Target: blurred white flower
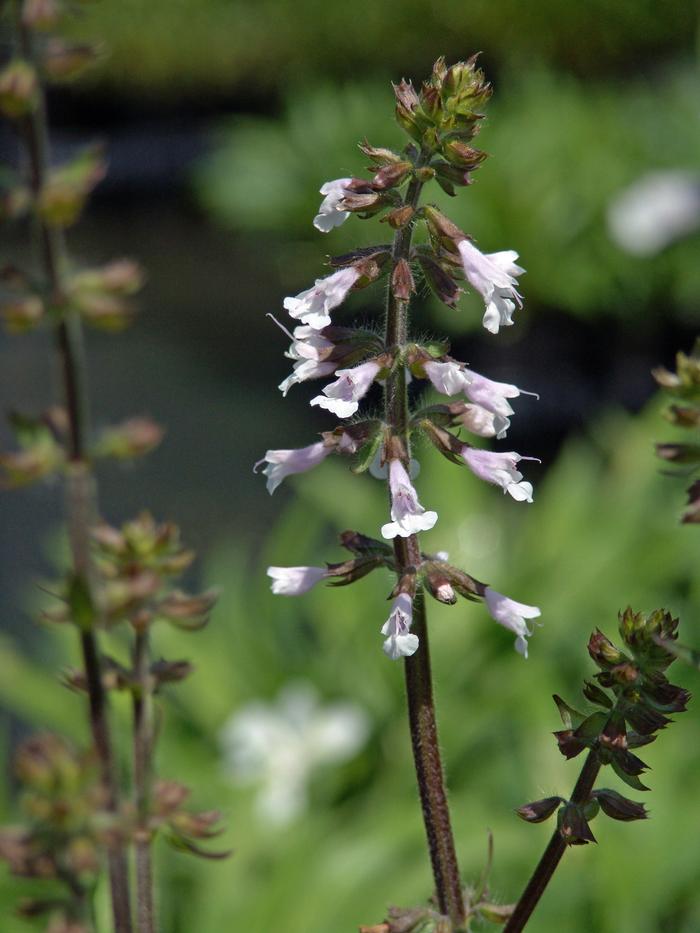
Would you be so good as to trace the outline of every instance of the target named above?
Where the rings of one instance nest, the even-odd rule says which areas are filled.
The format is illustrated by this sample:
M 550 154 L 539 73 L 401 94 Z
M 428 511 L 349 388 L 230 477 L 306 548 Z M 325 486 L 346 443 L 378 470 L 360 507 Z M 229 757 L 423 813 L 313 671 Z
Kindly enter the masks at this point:
M 308 785 L 312 772 L 319 766 L 342 762 L 354 756 L 366 742 L 369 732 L 369 718 L 362 708 L 352 702 L 338 702 L 321 705 L 316 691 L 309 683 L 291 683 L 280 692 L 275 702 L 254 701 L 247 704 L 232 715 L 221 730 L 220 739 L 226 770 L 237 784 L 258 783 L 259 789 L 255 803 L 259 818 L 278 827 L 288 824 L 303 813 L 308 805 Z
M 631 254 L 639 256 L 650 256 L 658 253 L 678 239 L 700 228 L 700 176 L 694 173 L 678 170 L 653 171 L 643 176 L 615 196 L 609 205 L 607 213 L 608 231 L 613 241 L 622 249 Z

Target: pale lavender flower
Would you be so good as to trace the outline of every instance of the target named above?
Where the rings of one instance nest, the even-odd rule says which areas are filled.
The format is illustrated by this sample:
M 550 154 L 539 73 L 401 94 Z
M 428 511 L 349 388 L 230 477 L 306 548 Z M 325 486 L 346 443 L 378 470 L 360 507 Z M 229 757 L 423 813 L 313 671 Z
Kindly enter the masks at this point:
M 336 381 L 324 387 L 323 394 L 315 397 L 309 402 L 313 406 L 318 406 L 332 412 L 342 419 L 352 416 L 357 410 L 359 406 L 359 400 L 364 397 L 381 367 L 376 361 L 371 360 L 350 369 L 338 370 Z
M 360 276 L 359 272 L 353 267 L 349 266 L 341 269 L 324 278 L 317 279 L 312 287 L 293 297 L 284 298 L 283 307 L 289 312 L 290 316 L 319 331 L 331 323 L 331 318 L 329 312 L 341 304 Z
M 496 437 L 500 439 L 504 438 L 510 425 L 510 418 L 492 412 L 477 404 L 467 404 L 462 412 L 458 417 L 459 422 L 472 433 L 482 437 Z
M 511 250 L 487 254 L 481 253 L 467 238 L 459 242 L 458 247 L 461 257 L 465 275 L 472 286 L 482 295 L 486 308 L 482 323 L 485 328 L 492 333 L 498 333 L 500 326 L 508 326 L 513 324 L 512 317 L 516 304 L 522 308 L 522 298 L 517 289 L 518 282 L 516 277 L 526 271 L 515 263 L 519 253 Z
M 516 634 L 515 650 L 526 658 L 528 657 L 528 648 L 527 637 L 532 636 L 532 630 L 524 620 L 538 618 L 542 614 L 539 608 L 517 602 L 493 590 L 487 586 L 484 595 L 489 612 L 493 619 Z
M 423 364 L 423 369 L 436 390 L 446 395 L 450 396 L 466 391 L 470 378 L 462 363 L 455 361 L 442 362 L 438 361 L 428 361 Z
M 539 398 L 535 393 L 528 392 L 519 388 L 515 385 L 493 381 L 471 370 L 465 368 L 464 372 L 466 380 L 465 393 L 470 400 L 496 415 L 506 418 L 514 413 L 512 408 L 507 399 L 518 397 L 522 394 L 529 395 Z
M 485 481 L 500 486 L 517 501 L 533 502 L 532 496 L 533 488 L 531 483 L 522 481 L 522 474 L 517 470 L 516 465 L 520 460 L 526 459 L 531 460 L 536 458 L 523 457 L 515 452 L 495 452 L 470 447 L 465 445 L 460 452 L 465 461 L 474 474 Z
M 390 659 L 397 660 L 401 657 L 407 657 L 413 655 L 418 648 L 419 640 L 417 636 L 410 633 L 410 627 L 412 623 L 412 599 L 407 593 L 401 593 L 394 600 L 389 618 L 381 629 L 381 633 L 387 636 L 383 644 L 383 650 Z
M 437 521 L 438 515 L 433 511 L 426 511 L 419 502 L 416 492 L 402 463 L 398 460 L 391 460 L 389 466 L 389 481 L 391 496 L 391 515 L 392 521 L 382 526 L 381 531 L 382 536 L 387 539 L 392 539 L 397 536 L 406 537 L 421 531 L 426 531 L 432 528 Z
M 288 567 L 281 567 L 269 566 L 266 573 L 272 579 L 271 588 L 273 594 L 278 595 L 296 596 L 305 593 L 328 575 L 326 569 L 312 566 Z
M 285 397 L 290 388 L 295 384 L 314 379 L 321 378 L 334 372 L 336 368 L 336 364 L 330 361 L 320 361 L 313 359 L 300 359 L 294 366 L 292 373 L 282 381 L 278 387 Z
M 320 192 L 324 197 L 319 208 L 319 212 L 315 217 L 313 223 L 318 230 L 325 233 L 342 224 L 349 217 L 349 212 L 342 210 L 340 203 L 347 194 L 346 186 L 353 180 L 349 178 L 341 178 L 327 182 L 321 187 Z
M 326 358 L 335 346 L 332 341 L 323 336 L 322 332 L 307 325 L 296 326 L 291 336 L 293 342 L 284 355 L 289 359 L 297 360 L 301 359 L 321 361 Z
M 267 464 L 262 472 L 267 478 L 267 490 L 271 495 L 284 479 L 289 475 L 308 471 L 323 461 L 334 450 L 333 446 L 326 446 L 322 441 L 300 449 L 282 450 L 268 450 L 263 458 L 254 465 L 255 473 L 263 462 Z

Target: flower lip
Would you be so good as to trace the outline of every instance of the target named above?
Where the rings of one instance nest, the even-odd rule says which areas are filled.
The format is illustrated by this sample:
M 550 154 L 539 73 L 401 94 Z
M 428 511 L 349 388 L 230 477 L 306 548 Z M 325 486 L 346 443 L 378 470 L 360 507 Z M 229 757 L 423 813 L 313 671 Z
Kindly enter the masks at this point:
M 346 187 L 352 182 L 353 178 L 341 178 L 325 182 L 320 189 L 320 193 L 325 196 L 313 221 L 313 225 L 321 232 L 327 233 L 344 222 L 349 217 L 349 212 L 342 210 L 340 204 L 349 192 Z
M 407 537 L 420 531 L 426 531 L 431 529 L 437 521 L 438 515 L 433 511 L 426 511 L 420 503 L 415 490 L 410 481 L 408 474 L 400 460 L 395 459 L 390 461 L 389 468 L 389 480 L 391 496 L 391 517 L 392 521 L 382 526 L 381 531 L 382 536 L 387 539 L 392 539 L 397 536 Z

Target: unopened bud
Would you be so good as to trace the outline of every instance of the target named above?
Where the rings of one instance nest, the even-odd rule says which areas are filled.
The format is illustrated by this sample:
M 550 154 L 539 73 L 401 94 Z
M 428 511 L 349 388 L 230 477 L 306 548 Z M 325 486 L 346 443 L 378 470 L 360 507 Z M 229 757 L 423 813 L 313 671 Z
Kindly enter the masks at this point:
M 63 12 L 63 3 L 59 0 L 24 0 L 22 7 L 22 23 L 31 29 L 44 30 L 52 29 L 60 19 Z
M 561 835 L 567 845 L 581 845 L 596 841 L 580 807 L 572 803 L 568 803 L 559 811 L 558 828 Z
M 96 447 L 95 453 L 99 456 L 109 456 L 119 459 L 130 459 L 144 455 L 150 452 L 159 445 L 164 435 L 164 429 L 149 417 L 135 417 L 104 431 Z
M 435 568 L 431 567 L 425 574 L 425 585 L 427 590 L 436 600 L 445 604 L 452 605 L 457 602 L 457 596 L 454 588 L 447 575 L 443 572 L 441 572 L 439 567 Z
M 77 219 L 89 194 L 102 179 L 106 172 L 106 166 L 97 150 L 93 149 L 83 153 L 71 162 L 57 169 L 52 170 L 47 181 L 39 193 L 37 206 L 40 215 L 45 222 L 53 226 L 64 227 L 72 225 Z
M 481 150 L 472 147 L 458 140 L 451 140 L 444 145 L 442 151 L 446 159 L 452 165 L 468 171 L 474 171 L 487 157 L 487 153 Z
M 603 670 L 609 669 L 625 660 L 624 656 L 604 634 L 597 629 L 591 636 L 589 640 L 588 649 L 590 655 L 594 662 Z
M 38 102 L 38 94 L 39 86 L 35 69 L 29 62 L 17 59 L 8 63 L 0 73 L 0 111 L 10 118 L 16 118 L 26 115 L 34 110 Z
M 49 78 L 58 81 L 70 80 L 78 76 L 88 67 L 94 64 L 100 56 L 100 49 L 96 46 L 85 44 L 69 43 L 57 38 L 52 38 L 46 45 L 43 61 L 44 70 Z
M 29 189 L 22 185 L 17 185 L 0 191 L 0 221 L 17 219 L 26 213 L 31 203 L 31 195 Z
M 392 293 L 397 300 L 402 301 L 408 301 L 412 293 L 415 292 L 415 285 L 409 264 L 406 260 L 402 258 L 395 265 L 391 278 L 391 285 Z
M 414 208 L 409 205 L 405 205 L 389 212 L 381 220 L 381 222 L 386 222 L 394 229 L 399 229 L 411 222 L 415 214 Z
M 5 302 L 0 305 L 0 315 L 4 322 L 6 330 L 10 333 L 17 334 L 33 330 L 40 322 L 44 314 L 44 306 L 40 297 L 35 295 L 29 295 Z
M 401 156 L 389 149 L 380 147 L 372 147 L 366 139 L 359 144 L 360 151 L 370 158 L 374 164 L 379 166 L 388 165 L 402 161 Z
M 545 821 L 557 810 L 561 803 L 564 803 L 564 799 L 558 796 L 552 796 L 526 804 L 516 809 L 516 814 L 522 819 L 528 822 L 535 823 L 539 823 Z
M 599 789 L 592 792 L 592 797 L 596 799 L 604 813 L 615 820 L 624 821 L 631 821 L 648 818 L 648 814 L 643 804 L 632 801 L 616 791 L 609 789 Z
M 412 170 L 413 166 L 411 162 L 401 161 L 383 167 L 377 172 L 372 180 L 372 186 L 376 191 L 381 191 L 396 187 L 404 181 Z
M 441 302 L 450 307 L 455 309 L 461 290 L 456 281 L 439 263 L 429 256 L 423 253 L 418 256 L 422 271 L 431 289 Z

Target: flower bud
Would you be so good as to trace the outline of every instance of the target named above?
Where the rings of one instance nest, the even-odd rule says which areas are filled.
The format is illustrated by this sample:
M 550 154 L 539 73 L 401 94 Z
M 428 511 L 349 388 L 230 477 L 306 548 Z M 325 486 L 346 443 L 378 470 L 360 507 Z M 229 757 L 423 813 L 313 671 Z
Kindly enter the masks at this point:
M 27 332 L 36 328 L 44 316 L 44 306 L 40 297 L 36 295 L 29 295 L 5 302 L 0 305 L 0 313 L 8 333 L 17 334 Z
M 385 166 L 401 162 L 401 156 L 391 150 L 384 148 L 371 146 L 366 139 L 358 145 L 361 152 L 370 158 L 375 166 Z
M 587 822 L 580 806 L 569 802 L 559 811 L 558 828 L 561 835 L 567 845 L 583 845 L 596 840 Z
M 630 821 L 648 818 L 648 814 L 643 804 L 628 799 L 616 791 L 609 789 L 599 789 L 592 792 L 592 797 L 596 799 L 604 813 L 613 819 L 621 821 Z
M 424 584 L 430 595 L 438 601 L 451 606 L 457 602 L 457 595 L 448 574 L 441 572 L 439 565 L 426 565 L 430 568 L 425 572 L 424 579 Z
M 120 424 L 104 431 L 96 447 L 95 453 L 99 456 L 107 456 L 122 460 L 132 459 L 149 453 L 159 445 L 164 435 L 164 429 L 149 417 L 133 417 Z
M 625 656 L 613 644 L 600 630 L 596 630 L 589 639 L 588 650 L 593 661 L 603 670 L 608 670 L 625 660 Z
M 406 260 L 402 258 L 395 265 L 391 278 L 391 287 L 394 298 L 401 301 L 408 301 L 412 293 L 415 292 L 415 285 L 409 264 Z
M 43 61 L 43 67 L 48 77 L 56 81 L 64 81 L 73 79 L 98 60 L 101 53 L 99 47 L 82 43 L 70 43 L 58 38 L 52 38 L 46 45 Z
M 412 163 L 407 161 L 400 161 L 383 167 L 377 172 L 372 180 L 372 188 L 378 191 L 382 191 L 399 186 L 406 178 L 413 169 Z
M 13 187 L 0 190 L 0 221 L 13 220 L 25 215 L 31 203 L 31 195 L 29 190 L 26 186 L 20 185 L 14 185 Z
M 0 73 L 0 111 L 10 118 L 17 118 L 32 112 L 38 104 L 39 85 L 35 69 L 29 62 L 17 59 L 8 63 Z
M 59 0 L 24 0 L 22 7 L 22 23 L 30 29 L 43 30 L 52 29 L 59 21 L 63 12 L 63 3 Z
M 474 171 L 487 157 L 487 153 L 467 145 L 459 140 L 451 140 L 443 146 L 442 151 L 447 161 L 452 165 L 467 171 Z
M 422 252 L 417 256 L 425 278 L 431 289 L 439 300 L 449 307 L 455 308 L 461 291 L 455 279 L 433 258 Z
M 413 207 L 409 205 L 405 205 L 389 212 L 381 220 L 381 222 L 386 222 L 394 229 L 399 229 L 410 223 L 416 213 Z
M 98 150 L 93 148 L 83 153 L 65 165 L 51 171 L 47 180 L 39 194 L 37 206 L 40 215 L 45 222 L 51 226 L 64 227 L 72 225 L 77 219 L 90 192 L 103 178 L 106 172 L 106 166 L 102 159 Z
M 539 823 L 544 821 L 552 815 L 565 800 L 558 796 L 552 796 L 526 804 L 516 809 L 516 814 L 522 819 L 528 822 L 535 823 Z

